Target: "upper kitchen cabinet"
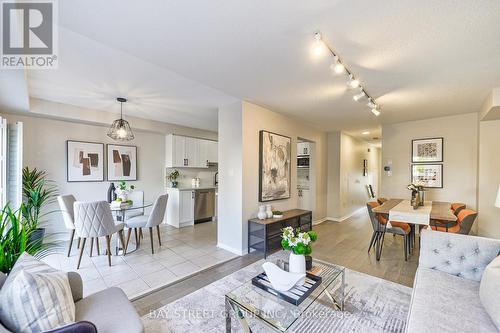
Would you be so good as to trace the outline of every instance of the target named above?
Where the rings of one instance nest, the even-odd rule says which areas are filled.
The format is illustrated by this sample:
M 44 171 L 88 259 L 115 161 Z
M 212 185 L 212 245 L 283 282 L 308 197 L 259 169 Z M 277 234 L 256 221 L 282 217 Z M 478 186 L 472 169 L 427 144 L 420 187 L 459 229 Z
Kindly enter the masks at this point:
M 170 134 L 166 136 L 166 167 L 175 167 L 179 168 L 183 167 L 200 168 L 207 168 L 210 163 L 217 163 L 217 154 L 214 161 L 212 150 L 213 152 L 215 144 L 215 154 L 217 153 L 217 142 L 213 141 Z
M 207 152 L 208 156 L 207 156 L 209 163 L 213 164 L 214 163 L 218 163 L 218 142 L 209 140 L 205 140 L 207 144 Z
M 298 143 L 297 144 L 297 155 L 300 156 L 310 155 L 310 146 L 309 142 L 300 142 Z

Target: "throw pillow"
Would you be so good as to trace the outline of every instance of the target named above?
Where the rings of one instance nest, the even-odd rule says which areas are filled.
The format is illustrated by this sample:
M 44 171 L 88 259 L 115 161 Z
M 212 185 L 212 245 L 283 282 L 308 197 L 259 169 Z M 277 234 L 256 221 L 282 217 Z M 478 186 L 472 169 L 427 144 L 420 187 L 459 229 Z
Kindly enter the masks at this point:
M 498 256 L 485 268 L 480 284 L 480 299 L 483 306 L 498 329 L 500 330 L 500 256 Z
M 57 270 L 25 253 L 23 253 L 18 259 L 0 292 L 0 320 L 5 327 L 14 332 L 39 332 L 49 330 L 75 321 L 75 305 L 73 301 L 71 290 L 66 272 Z

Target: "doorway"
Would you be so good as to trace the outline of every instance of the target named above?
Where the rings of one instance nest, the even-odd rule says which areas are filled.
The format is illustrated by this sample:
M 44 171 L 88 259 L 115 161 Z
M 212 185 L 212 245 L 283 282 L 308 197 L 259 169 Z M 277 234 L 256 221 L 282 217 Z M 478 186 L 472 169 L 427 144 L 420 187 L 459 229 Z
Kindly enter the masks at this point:
M 297 207 L 300 209 L 309 210 L 313 212 L 313 220 L 315 219 L 316 187 L 315 156 L 316 148 L 314 142 L 303 138 L 297 138 L 297 177 L 296 181 L 297 187 Z

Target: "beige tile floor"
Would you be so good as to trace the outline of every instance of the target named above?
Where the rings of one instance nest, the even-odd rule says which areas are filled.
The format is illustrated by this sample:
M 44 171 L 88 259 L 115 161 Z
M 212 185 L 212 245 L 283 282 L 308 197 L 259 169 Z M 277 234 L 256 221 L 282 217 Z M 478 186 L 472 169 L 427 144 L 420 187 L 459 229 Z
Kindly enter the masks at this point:
M 179 280 L 205 269 L 237 257 L 234 254 L 216 247 L 216 222 L 209 222 L 189 227 L 178 229 L 165 225 L 161 226 L 162 247 L 159 246 L 156 231 L 154 237 L 155 254 L 151 254 L 149 232 L 144 232 L 144 237 L 138 250 L 125 256 L 112 256 L 112 266 L 108 267 L 108 258 L 104 255 L 105 241 L 104 237 L 100 241 L 101 254 L 97 255 L 94 244 L 93 257 L 89 257 L 90 242 L 87 242 L 80 269 L 76 269 L 78 258 L 78 253 L 75 243 L 70 258 L 63 254 L 54 254 L 42 259 L 46 262 L 56 268 L 68 271 L 77 271 L 82 277 L 84 288 L 84 295 L 88 295 L 112 286 L 120 287 L 127 295 L 131 299 Z M 133 234 L 130 240 L 129 249 L 135 249 L 135 242 Z M 117 240 L 114 235 L 113 244 Z

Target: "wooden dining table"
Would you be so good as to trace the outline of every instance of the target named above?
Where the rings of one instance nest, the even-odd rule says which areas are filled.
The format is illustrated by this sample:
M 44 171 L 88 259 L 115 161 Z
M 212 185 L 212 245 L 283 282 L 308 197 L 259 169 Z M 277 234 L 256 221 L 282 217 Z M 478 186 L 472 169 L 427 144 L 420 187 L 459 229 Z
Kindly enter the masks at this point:
M 432 201 L 432 207 L 430 215 L 430 219 L 437 220 L 453 222 L 457 221 L 457 217 L 456 217 L 451 209 L 451 203 L 449 202 Z M 384 214 L 389 214 L 391 209 L 393 208 L 403 201 L 405 199 L 389 199 L 381 205 L 373 209 L 373 213 Z
M 457 217 L 456 217 L 451 209 L 451 203 L 449 202 L 432 201 L 432 205 L 430 213 L 429 220 L 426 225 L 430 225 L 430 220 L 439 220 L 441 224 L 447 228 L 450 225 L 457 221 Z M 383 214 L 388 217 L 391 210 L 403 201 L 405 199 L 389 199 L 381 205 L 373 208 L 373 212 L 377 214 Z M 375 240 L 376 257 L 377 261 L 380 260 L 385 232 L 386 225 L 378 226 L 382 228 L 381 230 L 377 230 L 377 236 Z M 412 225 L 412 230 L 416 229 L 414 225 Z

